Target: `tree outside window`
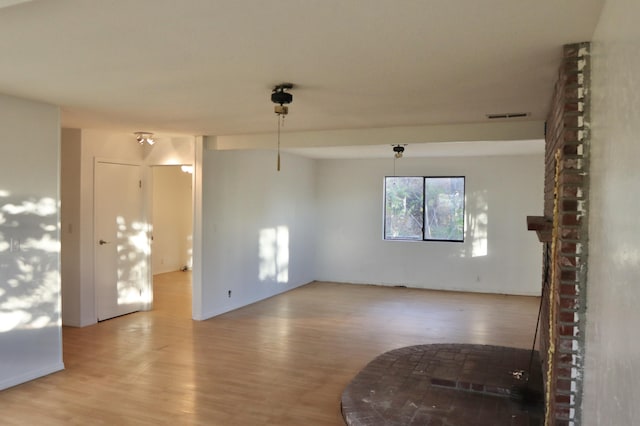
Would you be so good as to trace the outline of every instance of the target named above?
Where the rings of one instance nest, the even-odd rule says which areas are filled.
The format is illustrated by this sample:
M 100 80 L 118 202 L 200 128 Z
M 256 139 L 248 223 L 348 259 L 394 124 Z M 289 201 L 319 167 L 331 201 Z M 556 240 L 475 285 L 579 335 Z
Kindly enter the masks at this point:
M 424 240 L 451 241 L 460 242 L 464 241 L 464 197 L 465 177 L 385 177 L 385 221 L 384 238 L 388 240 Z

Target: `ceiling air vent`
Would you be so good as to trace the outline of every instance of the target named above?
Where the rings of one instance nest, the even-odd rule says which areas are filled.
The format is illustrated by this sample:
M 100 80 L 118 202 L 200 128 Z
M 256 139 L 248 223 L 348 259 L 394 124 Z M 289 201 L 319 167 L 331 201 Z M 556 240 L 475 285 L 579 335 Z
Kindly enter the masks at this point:
M 520 112 L 518 113 L 510 113 L 492 114 L 488 114 L 485 116 L 489 119 L 508 119 L 521 118 L 526 117 L 530 115 L 529 113 Z

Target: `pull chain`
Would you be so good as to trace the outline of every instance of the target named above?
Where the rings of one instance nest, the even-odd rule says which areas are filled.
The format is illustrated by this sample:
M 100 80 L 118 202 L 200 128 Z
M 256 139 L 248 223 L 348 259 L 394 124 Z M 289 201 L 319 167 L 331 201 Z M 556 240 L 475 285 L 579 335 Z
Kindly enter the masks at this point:
M 278 119 L 277 140 L 277 171 L 280 171 L 281 169 L 280 148 L 281 144 L 280 143 L 281 127 L 284 127 L 284 123 L 285 115 L 283 114 L 278 114 Z
M 271 95 L 271 101 L 275 104 L 274 109 L 278 119 L 277 138 L 277 171 L 279 172 L 281 169 L 281 128 L 284 127 L 284 119 L 288 112 L 288 106 L 285 106 L 293 101 L 293 96 L 286 91 L 294 87 L 293 83 L 281 83 L 273 88 Z
M 279 172 L 281 168 L 280 151 L 280 139 L 281 117 L 282 116 L 278 115 L 278 119 L 277 138 L 277 171 Z

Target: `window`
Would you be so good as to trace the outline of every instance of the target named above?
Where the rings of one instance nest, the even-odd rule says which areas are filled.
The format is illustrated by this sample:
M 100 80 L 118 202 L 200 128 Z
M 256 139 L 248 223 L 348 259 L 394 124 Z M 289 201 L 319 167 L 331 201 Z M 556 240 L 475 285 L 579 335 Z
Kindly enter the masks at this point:
M 385 177 L 385 188 L 384 237 L 387 240 L 402 240 L 449 241 L 460 242 L 464 241 L 464 221 L 465 177 Z

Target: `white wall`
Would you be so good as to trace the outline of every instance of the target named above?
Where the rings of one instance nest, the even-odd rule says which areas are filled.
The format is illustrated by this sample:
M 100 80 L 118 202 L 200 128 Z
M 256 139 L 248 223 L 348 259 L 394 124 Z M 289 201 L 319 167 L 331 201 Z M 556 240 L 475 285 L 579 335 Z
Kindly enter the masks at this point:
M 152 254 L 152 273 L 156 274 L 179 270 L 186 266 L 191 268 L 192 228 L 192 175 L 181 170 L 181 166 L 158 166 L 153 168 L 153 208 L 152 217 L 153 231 Z
M 194 317 L 204 319 L 257 301 L 307 283 L 314 279 L 314 240 L 318 231 L 316 226 L 314 182 L 314 161 L 290 155 L 283 156 L 281 173 L 276 171 L 276 157 L 273 152 L 259 151 L 221 151 L 205 150 L 203 160 L 202 195 L 203 199 L 202 232 L 202 288 L 198 289 L 194 283 L 194 291 L 202 292 L 194 298 L 202 304 L 194 307 Z
M 74 212 L 70 217 L 63 211 L 62 223 L 63 241 L 78 240 L 78 245 L 63 245 L 63 264 L 62 268 L 65 272 L 62 288 L 62 297 L 64 301 L 63 320 L 65 325 L 76 326 L 86 326 L 97 322 L 94 279 L 93 275 L 95 242 L 93 237 L 94 217 L 94 196 L 93 192 L 94 178 L 94 163 L 96 158 L 138 163 L 144 165 L 181 164 L 190 164 L 193 160 L 193 137 L 159 137 L 156 144 L 152 146 L 138 144 L 133 134 L 100 130 L 62 129 L 62 152 L 73 157 L 63 159 L 64 174 L 72 178 L 63 180 L 62 185 L 63 203 L 74 205 Z M 145 191 L 146 205 L 151 206 L 151 191 Z M 144 188 L 149 180 L 149 171 L 146 176 Z
M 592 49 L 592 125 L 589 239 L 589 262 L 587 296 L 583 421 L 584 425 L 637 425 L 640 418 L 640 344 L 637 328 L 640 323 L 640 229 L 637 218 L 640 207 L 640 199 L 638 195 L 640 146 L 640 30 L 637 19 L 640 15 L 640 3 L 636 0 L 607 0 L 605 4 L 594 38 Z
M 466 234 L 464 243 L 383 241 L 383 192 L 384 176 L 393 175 L 393 158 L 377 160 L 323 160 L 318 162 L 317 183 L 318 198 L 317 207 L 317 250 L 316 279 L 328 281 L 408 286 L 422 288 L 533 295 L 540 295 L 541 247 L 535 236 L 527 230 L 526 215 L 534 215 L 542 209 L 544 160 L 541 155 L 490 157 L 410 158 L 410 145 L 404 158 L 396 161 L 396 175 L 466 176 Z
M 149 166 L 156 165 L 169 165 L 192 164 L 194 159 L 194 136 L 155 135 L 156 143 L 152 146 L 145 146 L 143 149 L 144 163 Z M 128 133 L 127 138 L 134 137 Z
M 60 258 L 58 196 L 60 129 L 58 107 L 0 95 L 0 390 L 5 388 L 63 369 L 60 315 Z

